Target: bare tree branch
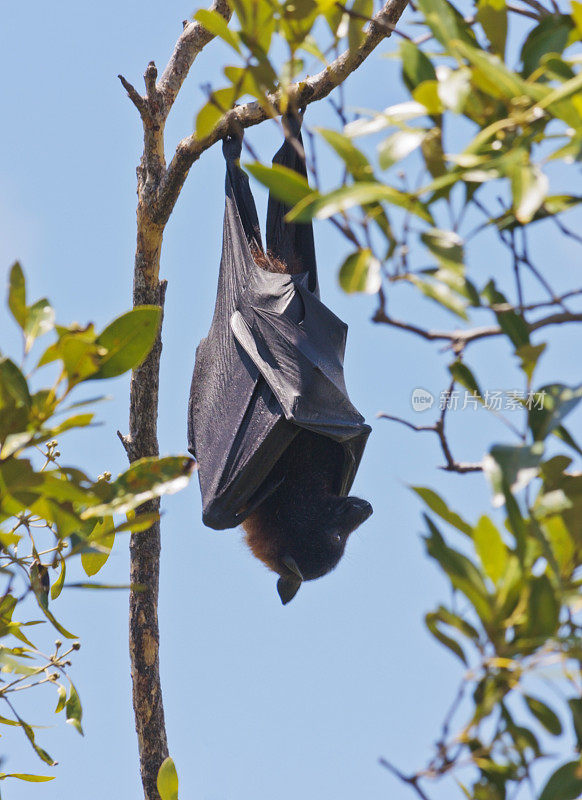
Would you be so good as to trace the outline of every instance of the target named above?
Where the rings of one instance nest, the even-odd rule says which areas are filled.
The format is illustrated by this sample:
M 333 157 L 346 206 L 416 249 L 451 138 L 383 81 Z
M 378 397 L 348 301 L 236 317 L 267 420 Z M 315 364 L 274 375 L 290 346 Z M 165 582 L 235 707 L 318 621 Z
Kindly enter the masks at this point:
M 422 789 L 419 784 L 419 775 L 406 776 L 393 765 L 384 758 L 379 758 L 379 764 L 389 771 L 402 782 L 411 787 L 416 793 L 420 800 L 429 800 L 429 798 Z
M 461 349 L 472 342 L 482 339 L 502 335 L 503 331 L 498 326 L 479 327 L 466 330 L 452 330 L 448 331 L 434 330 L 427 330 L 413 324 L 396 319 L 388 315 L 381 307 L 373 316 L 373 321 L 408 331 L 430 341 L 442 341 L 447 342 L 456 350 Z M 527 328 L 531 332 L 553 325 L 567 323 L 582 322 L 582 313 L 568 312 L 559 312 L 532 322 L 526 322 Z
M 198 22 L 189 22 L 184 25 L 183 31 L 177 42 L 172 55 L 158 83 L 157 88 L 164 98 L 166 117 L 195 59 L 205 46 L 214 38 L 212 34 Z M 210 11 L 217 11 L 227 22 L 231 18 L 232 10 L 227 0 L 214 0 L 210 7 Z
M 128 95 L 138 110 L 143 120 L 148 114 L 148 106 L 147 102 L 137 91 L 134 86 L 125 79 L 121 74 L 117 76 L 126 90 Z

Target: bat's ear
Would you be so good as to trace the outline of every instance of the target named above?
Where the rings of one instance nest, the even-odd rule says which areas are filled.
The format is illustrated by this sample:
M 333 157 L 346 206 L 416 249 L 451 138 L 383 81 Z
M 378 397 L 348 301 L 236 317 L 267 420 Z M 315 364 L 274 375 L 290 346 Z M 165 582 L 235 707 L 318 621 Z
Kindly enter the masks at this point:
M 289 574 L 280 577 L 277 583 L 277 590 L 283 604 L 284 606 L 291 601 L 298 591 L 301 585 L 302 581 L 296 574 Z

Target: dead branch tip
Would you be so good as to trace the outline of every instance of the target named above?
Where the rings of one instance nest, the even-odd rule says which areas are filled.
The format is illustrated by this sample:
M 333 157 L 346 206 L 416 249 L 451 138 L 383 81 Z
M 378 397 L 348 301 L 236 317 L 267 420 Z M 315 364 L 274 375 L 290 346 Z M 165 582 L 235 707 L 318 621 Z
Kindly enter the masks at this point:
M 142 117 L 147 114 L 147 104 L 144 98 L 137 91 L 134 86 L 125 79 L 123 75 L 119 74 L 118 77 L 129 97 L 138 110 Z

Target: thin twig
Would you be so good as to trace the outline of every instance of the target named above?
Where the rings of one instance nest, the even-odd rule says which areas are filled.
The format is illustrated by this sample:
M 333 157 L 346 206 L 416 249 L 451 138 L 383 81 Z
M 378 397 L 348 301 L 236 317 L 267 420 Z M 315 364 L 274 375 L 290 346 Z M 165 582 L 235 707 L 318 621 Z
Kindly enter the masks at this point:
M 379 309 L 372 318 L 374 322 L 389 325 L 412 333 L 430 341 L 442 341 L 449 342 L 452 347 L 464 347 L 473 342 L 486 338 L 495 337 L 503 334 L 502 330 L 496 326 L 479 327 L 467 330 L 455 330 L 447 331 L 422 329 L 418 326 L 390 317 L 383 309 Z M 525 323 L 530 332 L 554 325 L 566 323 L 582 322 L 582 313 L 568 312 L 562 312 L 547 316 L 533 322 Z
M 507 6 L 507 10 L 513 13 L 533 19 L 539 22 L 540 15 L 532 11 L 525 9 L 519 7 L 508 3 Z
M 402 782 L 411 787 L 416 793 L 421 800 L 429 800 L 428 797 L 419 785 L 419 779 L 418 775 L 408 776 L 405 775 L 393 765 L 384 758 L 380 758 L 379 761 L 380 765 L 384 767 Z

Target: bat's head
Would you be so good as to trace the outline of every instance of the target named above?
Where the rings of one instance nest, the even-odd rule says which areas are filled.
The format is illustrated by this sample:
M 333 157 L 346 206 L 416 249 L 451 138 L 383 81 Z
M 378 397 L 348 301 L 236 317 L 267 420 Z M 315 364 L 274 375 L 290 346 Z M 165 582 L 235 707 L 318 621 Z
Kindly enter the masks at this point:
M 320 435 L 304 430 L 298 434 L 279 460 L 270 478 L 276 481 L 276 488 L 243 522 L 247 541 L 254 555 L 280 576 L 277 585 L 278 592 L 283 604 L 287 604 L 295 595 L 304 580 L 314 580 L 328 573 L 336 567 L 344 552 L 349 535 L 373 513 L 369 502 L 356 497 L 339 496 L 337 490 L 341 477 L 344 454 L 340 444 Z
M 372 506 L 366 501 L 356 497 L 326 496 L 320 504 L 311 504 L 306 508 L 298 507 L 297 512 L 287 521 L 290 526 L 288 534 L 280 539 L 276 570 L 280 575 L 277 588 L 282 603 L 286 604 L 294 597 L 304 580 L 314 580 L 328 573 L 336 567 L 343 555 L 349 535 L 365 521 L 372 513 Z

